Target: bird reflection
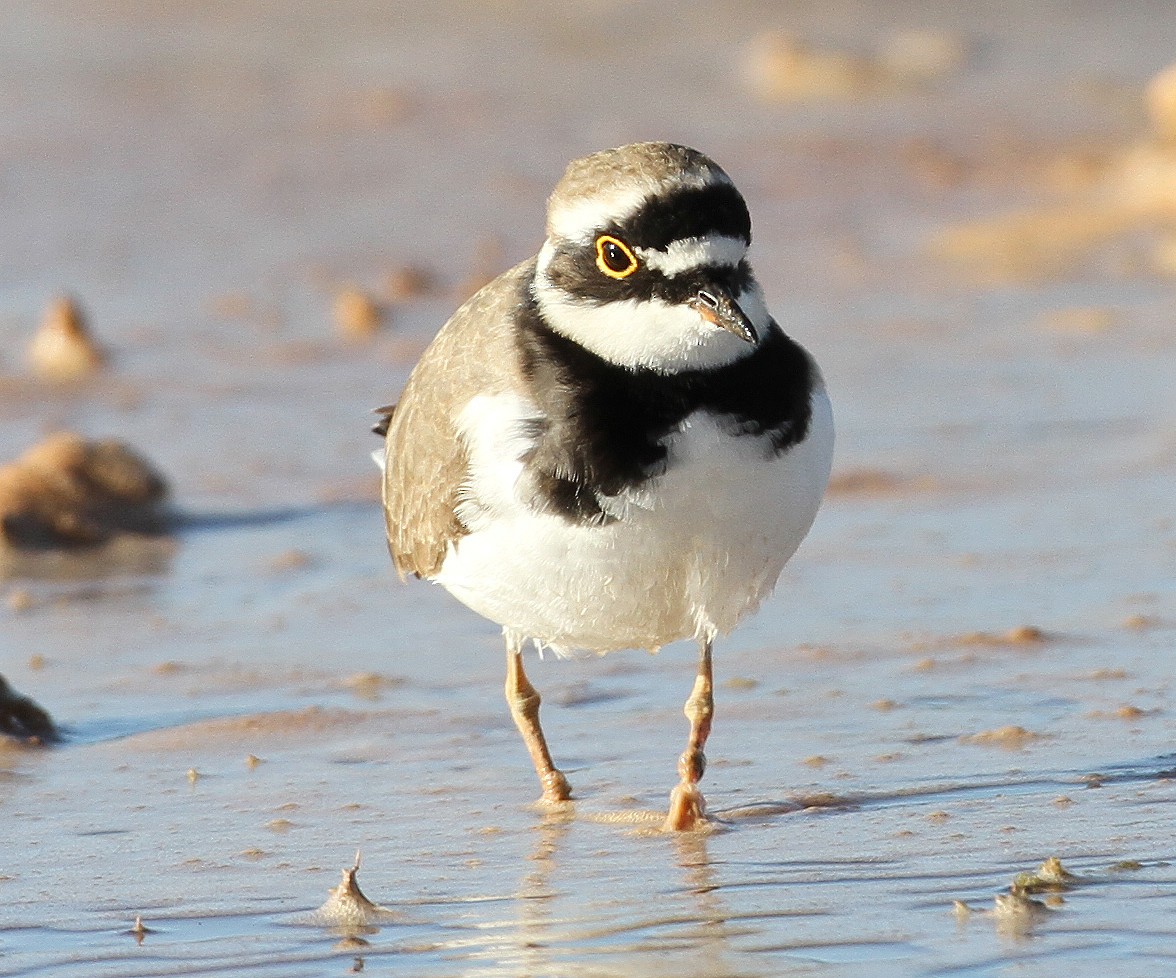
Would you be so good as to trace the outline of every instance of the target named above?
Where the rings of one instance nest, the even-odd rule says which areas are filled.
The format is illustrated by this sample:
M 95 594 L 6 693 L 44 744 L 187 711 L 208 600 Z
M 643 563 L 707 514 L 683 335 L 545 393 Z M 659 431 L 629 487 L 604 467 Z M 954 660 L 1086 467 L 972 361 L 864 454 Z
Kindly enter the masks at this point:
M 557 895 L 553 883 L 553 878 L 559 867 L 559 853 L 572 825 L 572 813 L 565 811 L 549 811 L 535 828 L 536 840 L 529 858 L 531 865 L 521 881 L 518 895 L 520 968 L 517 974 L 522 978 L 551 974 L 552 957 L 551 945 L 560 939 L 553 932 L 552 908 L 553 898 Z
M 649 885 L 647 903 L 635 899 L 631 867 L 619 862 L 614 871 L 626 876 L 610 886 L 606 875 L 595 888 L 587 906 L 572 906 L 573 894 L 559 888 L 560 874 L 572 873 L 571 862 L 584 860 L 585 853 L 572 851 L 573 816 L 567 812 L 550 812 L 535 827 L 536 838 L 516 894 L 516 921 L 509 939 L 495 948 L 496 966 L 469 973 L 481 976 L 510 974 L 514 978 L 535 978 L 557 974 L 571 978 L 581 975 L 639 978 L 664 975 L 673 958 L 688 957 L 692 968 L 716 978 L 736 973 L 726 959 L 732 950 L 730 940 L 740 929 L 729 922 L 730 912 L 721 895 L 721 883 L 710 855 L 706 833 L 643 834 L 642 842 L 657 848 L 665 857 L 667 874 L 677 871 L 679 886 L 666 889 Z M 577 889 L 592 884 L 580 879 Z
M 724 965 L 723 958 L 730 949 L 730 938 L 734 935 L 729 921 L 730 913 L 721 895 L 721 885 L 710 857 L 708 835 L 703 833 L 680 833 L 673 838 L 678 863 L 683 875 L 685 895 L 689 898 L 689 907 L 699 923 L 690 931 L 695 954 L 699 955 L 698 962 L 705 965 L 700 972 L 717 977 L 730 973 L 734 970 Z

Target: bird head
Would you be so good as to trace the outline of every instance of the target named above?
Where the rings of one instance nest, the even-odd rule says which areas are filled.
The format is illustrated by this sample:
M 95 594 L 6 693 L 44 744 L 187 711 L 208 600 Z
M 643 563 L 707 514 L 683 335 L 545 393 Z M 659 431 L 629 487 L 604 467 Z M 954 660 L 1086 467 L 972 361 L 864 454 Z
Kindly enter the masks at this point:
M 597 153 L 571 163 L 548 201 L 546 240 L 537 259 L 533 294 L 548 326 L 613 364 L 668 373 L 721 366 L 750 353 L 768 330 L 770 317 L 746 256 L 752 235 L 747 205 L 727 174 L 704 154 L 682 146 L 657 142 L 635 144 Z

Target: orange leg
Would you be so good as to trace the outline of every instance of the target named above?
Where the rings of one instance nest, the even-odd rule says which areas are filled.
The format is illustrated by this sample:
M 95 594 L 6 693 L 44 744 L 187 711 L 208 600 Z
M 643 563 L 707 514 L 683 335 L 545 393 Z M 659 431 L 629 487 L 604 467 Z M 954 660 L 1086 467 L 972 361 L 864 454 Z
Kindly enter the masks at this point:
M 704 748 L 711 729 L 714 706 L 713 698 L 712 645 L 710 638 L 700 639 L 700 657 L 698 671 L 692 693 L 684 707 L 684 713 L 691 725 L 687 748 L 677 763 L 680 781 L 671 794 L 668 815 L 663 827 L 667 832 L 693 829 L 705 821 L 705 802 L 698 785 L 705 771 L 706 762 Z
M 543 789 L 542 800 L 546 802 L 560 802 L 569 800 L 571 796 L 571 787 L 565 776 L 554 765 L 539 722 L 540 695 L 530 683 L 523 668 L 521 650 L 508 643 L 505 694 L 515 723 L 522 736 L 531 757 Z

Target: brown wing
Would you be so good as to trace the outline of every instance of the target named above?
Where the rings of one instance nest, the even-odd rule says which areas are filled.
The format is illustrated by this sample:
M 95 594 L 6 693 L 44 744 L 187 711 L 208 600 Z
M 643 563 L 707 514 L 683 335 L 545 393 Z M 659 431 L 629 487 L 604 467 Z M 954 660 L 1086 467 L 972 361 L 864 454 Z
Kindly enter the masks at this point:
M 383 494 L 389 549 L 400 576 L 433 577 L 439 570 L 451 545 L 468 531 L 455 516 L 459 493 L 468 471 L 468 454 L 457 432 L 457 418 L 471 399 L 477 395 L 499 393 L 520 386 L 512 328 L 514 316 L 534 272 L 534 258 L 495 279 L 464 304 L 442 328 L 416 365 L 388 422 Z

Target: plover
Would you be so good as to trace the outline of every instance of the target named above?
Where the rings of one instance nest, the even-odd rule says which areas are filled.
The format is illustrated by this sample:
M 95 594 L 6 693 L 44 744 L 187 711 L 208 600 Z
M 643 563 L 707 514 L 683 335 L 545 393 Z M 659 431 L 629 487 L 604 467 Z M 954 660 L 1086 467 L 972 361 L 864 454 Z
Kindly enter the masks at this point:
M 691 727 L 665 825 L 668 829 L 690 829 L 706 817 L 700 782 L 713 711 L 712 644 L 760 604 L 811 526 L 829 478 L 833 440 L 832 412 L 820 372 L 809 354 L 773 321 L 747 258 L 752 228 L 746 203 L 724 170 L 701 152 L 661 141 L 610 149 L 572 162 L 549 199 L 545 241 L 537 255 L 485 285 L 448 320 L 416 365 L 396 407 L 384 409 L 376 431 L 385 436 L 383 495 L 389 548 L 398 573 L 430 579 L 503 629 L 507 655 L 506 697 L 549 802 L 570 799 L 570 783 L 553 762 L 539 723 L 540 697 L 525 675 L 521 654 L 527 640 L 560 654 L 658 648 L 675 640 L 695 638 L 700 650 L 697 678 L 684 710 Z

